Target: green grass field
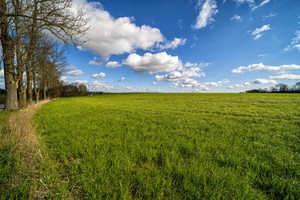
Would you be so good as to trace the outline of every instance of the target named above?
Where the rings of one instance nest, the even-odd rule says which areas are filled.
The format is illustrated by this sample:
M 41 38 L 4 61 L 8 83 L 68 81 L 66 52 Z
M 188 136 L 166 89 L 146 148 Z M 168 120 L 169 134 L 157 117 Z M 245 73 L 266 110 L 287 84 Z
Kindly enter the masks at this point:
M 60 99 L 45 105 L 36 113 L 34 120 L 42 137 L 44 157 L 44 165 L 41 170 L 41 179 L 49 192 L 47 197 L 56 198 L 97 199 L 300 199 L 300 95 L 296 94 L 111 94 L 98 96 Z

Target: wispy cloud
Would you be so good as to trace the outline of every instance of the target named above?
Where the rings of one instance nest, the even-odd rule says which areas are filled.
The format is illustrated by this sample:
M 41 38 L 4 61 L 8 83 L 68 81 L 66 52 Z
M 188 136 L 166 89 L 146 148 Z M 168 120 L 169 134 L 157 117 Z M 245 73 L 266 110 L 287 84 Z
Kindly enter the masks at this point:
M 263 32 L 270 30 L 270 24 L 266 24 L 268 25 L 264 25 L 260 28 L 256 28 L 252 33 L 252 35 L 255 37 L 252 39 L 256 40 L 259 39 L 262 35 Z
M 258 8 L 261 7 L 270 2 L 270 0 L 266 0 L 262 1 L 260 4 L 253 6 L 252 6 L 251 10 L 253 11 Z
M 293 49 L 291 48 L 295 48 L 299 50 L 300 52 L 300 43 L 299 45 L 300 39 L 300 32 L 298 29 L 295 33 L 296 36 L 292 39 L 292 41 L 289 46 L 288 46 L 283 50 L 287 51 Z
M 209 24 L 215 21 L 212 17 L 218 13 L 217 4 L 218 3 L 214 0 L 205 0 L 205 1 L 201 7 L 201 9 L 198 16 L 196 20 L 196 25 L 195 23 L 192 27 L 195 29 L 200 29 L 205 27 Z M 203 2 L 200 0 L 198 0 L 198 3 L 199 5 Z
M 167 49 L 176 49 L 179 45 L 181 46 L 185 44 L 187 39 L 183 38 L 185 39 L 181 38 L 174 38 L 174 40 L 170 42 L 168 42 L 162 45 L 160 45 L 160 47 L 162 50 Z

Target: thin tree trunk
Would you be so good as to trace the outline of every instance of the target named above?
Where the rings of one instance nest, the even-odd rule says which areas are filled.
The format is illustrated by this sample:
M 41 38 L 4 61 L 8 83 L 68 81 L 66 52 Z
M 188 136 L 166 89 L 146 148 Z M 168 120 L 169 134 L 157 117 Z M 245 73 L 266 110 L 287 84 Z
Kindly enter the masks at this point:
M 30 43 L 29 45 L 28 54 L 29 64 L 26 68 L 27 78 L 27 91 L 28 97 L 27 101 L 30 106 L 32 103 L 33 95 L 32 91 L 33 69 L 34 62 L 33 51 L 36 45 L 37 29 L 36 31 L 37 21 L 35 20 L 33 20 L 31 27 Z M 35 4 L 33 13 L 33 17 L 36 17 L 37 15 L 38 8 L 37 7 L 36 0 L 34 0 Z

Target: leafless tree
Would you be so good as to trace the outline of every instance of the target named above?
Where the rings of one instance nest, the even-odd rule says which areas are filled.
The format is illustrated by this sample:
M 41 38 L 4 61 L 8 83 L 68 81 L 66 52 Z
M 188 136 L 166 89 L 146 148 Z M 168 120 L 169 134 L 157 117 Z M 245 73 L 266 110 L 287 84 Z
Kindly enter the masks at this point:
M 75 7 L 72 0 L 0 0 L 0 36 L 3 54 L 3 60 L 5 79 L 5 86 L 7 93 L 5 110 L 14 110 L 18 108 L 17 89 L 18 83 L 14 61 L 14 54 L 17 43 L 11 35 L 16 32 L 15 19 L 24 22 L 24 24 L 28 25 L 27 30 L 29 30 L 29 47 L 26 53 L 27 62 L 26 64 L 28 104 L 30 104 L 32 100 L 32 80 L 34 76 L 32 72 L 33 68 L 33 51 L 36 45 L 37 39 L 37 34 L 42 32 L 47 34 L 48 36 L 65 44 L 79 45 L 84 42 L 82 35 L 83 36 L 90 27 L 86 26 L 89 19 L 86 15 L 84 8 Z

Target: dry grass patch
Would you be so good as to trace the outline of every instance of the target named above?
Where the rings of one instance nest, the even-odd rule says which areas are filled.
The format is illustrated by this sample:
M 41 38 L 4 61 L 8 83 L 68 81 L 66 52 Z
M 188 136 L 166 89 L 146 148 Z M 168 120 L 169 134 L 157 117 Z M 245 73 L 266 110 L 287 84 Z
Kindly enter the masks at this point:
M 27 198 L 31 199 L 36 198 L 41 198 L 45 195 L 47 188 L 42 186 L 43 184 L 42 180 L 39 179 L 39 167 L 42 161 L 42 155 L 39 146 L 39 140 L 40 138 L 36 131 L 35 127 L 32 124 L 32 118 L 35 112 L 43 105 L 49 102 L 49 100 L 47 100 L 30 106 L 25 109 L 18 112 L 8 117 L 8 130 L 2 139 L 0 146 L 0 150 L 5 148 L 10 147 L 10 155 L 14 155 L 14 166 L 16 166 L 16 171 L 11 177 L 6 186 L 10 192 L 23 189 L 19 189 L 25 187 L 28 191 L 28 186 L 30 186 L 29 194 L 28 194 Z M 42 187 L 38 186 L 41 185 Z

